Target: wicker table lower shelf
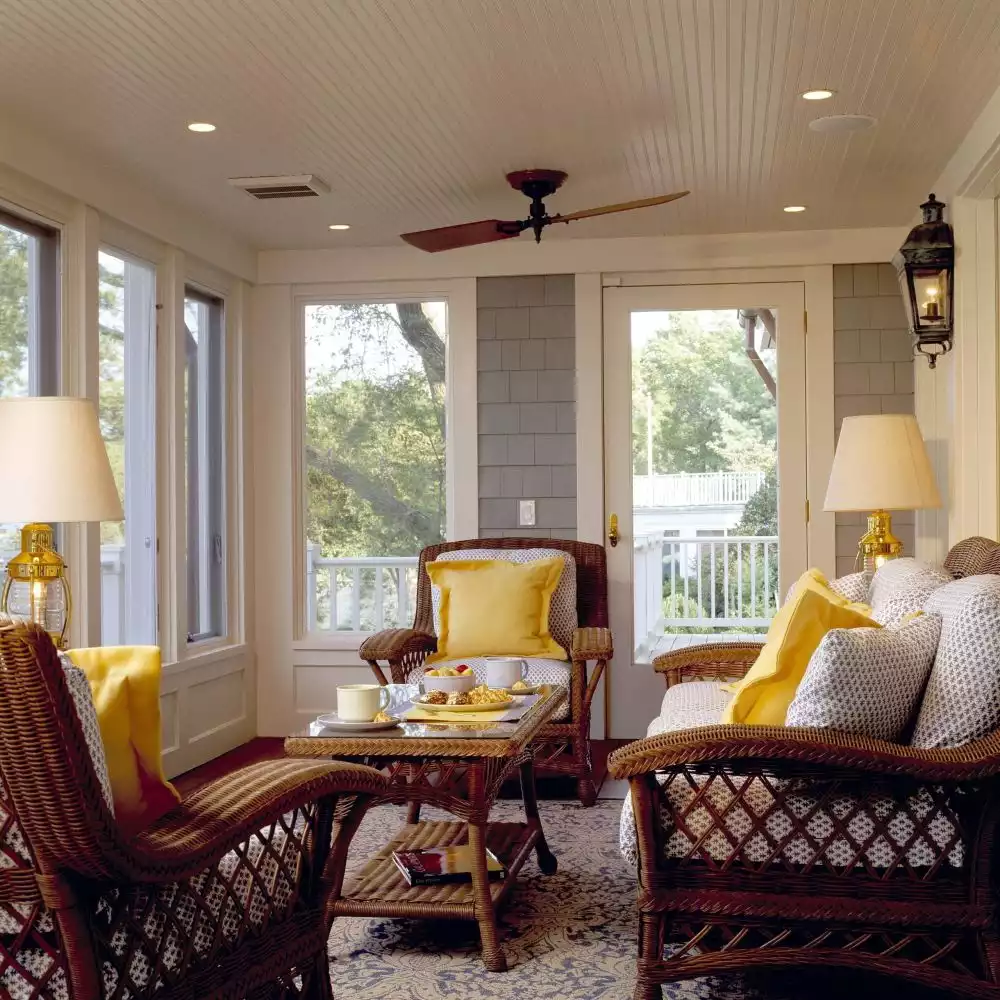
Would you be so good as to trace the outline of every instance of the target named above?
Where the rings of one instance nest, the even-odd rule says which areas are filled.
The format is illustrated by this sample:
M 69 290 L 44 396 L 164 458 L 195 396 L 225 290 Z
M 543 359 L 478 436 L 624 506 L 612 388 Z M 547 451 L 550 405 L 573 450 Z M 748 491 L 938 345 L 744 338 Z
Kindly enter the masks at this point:
M 472 882 L 409 887 L 392 858 L 393 851 L 457 845 L 468 843 L 468 824 L 456 821 L 437 821 L 409 824 L 403 827 L 388 845 L 378 852 L 348 884 L 344 895 L 332 904 L 333 915 L 478 920 Z M 509 893 L 518 873 L 540 837 L 540 828 L 526 823 L 490 823 L 486 831 L 487 846 L 505 864 L 507 878 L 489 883 L 494 908 L 498 907 Z M 552 859 L 546 864 L 547 874 L 554 872 L 556 860 Z

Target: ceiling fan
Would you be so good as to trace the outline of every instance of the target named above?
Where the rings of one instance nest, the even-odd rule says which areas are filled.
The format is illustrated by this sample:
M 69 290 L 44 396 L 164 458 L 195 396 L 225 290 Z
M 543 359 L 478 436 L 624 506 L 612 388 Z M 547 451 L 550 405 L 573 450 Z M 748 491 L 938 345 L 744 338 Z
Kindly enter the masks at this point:
M 528 219 L 508 221 L 493 219 L 402 234 L 401 238 L 416 248 L 429 252 L 435 252 L 514 238 L 529 229 L 533 231 L 536 243 L 540 242 L 542 230 L 553 223 L 567 223 L 596 216 L 665 204 L 688 195 L 687 191 L 593 208 L 562 215 L 548 215 L 542 200 L 556 191 L 567 177 L 564 171 L 539 169 L 510 172 L 506 177 L 511 186 L 531 199 Z

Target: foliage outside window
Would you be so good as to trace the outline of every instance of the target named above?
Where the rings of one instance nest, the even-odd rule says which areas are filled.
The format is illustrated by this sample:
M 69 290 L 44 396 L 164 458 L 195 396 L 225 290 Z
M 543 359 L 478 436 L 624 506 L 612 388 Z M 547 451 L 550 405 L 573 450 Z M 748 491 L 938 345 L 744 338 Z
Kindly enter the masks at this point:
M 637 476 L 674 476 L 690 474 L 758 473 L 761 484 L 745 503 L 737 521 L 719 534 L 760 539 L 753 543 L 725 544 L 721 538 L 711 542 L 708 531 L 665 525 L 663 618 L 696 619 L 698 625 L 668 627 L 669 632 L 706 632 L 713 618 L 769 618 L 776 609 L 778 578 L 777 545 L 764 539 L 777 537 L 777 411 L 774 398 L 746 355 L 746 334 L 735 311 L 676 311 L 633 316 L 632 437 L 633 473 Z M 771 346 L 757 350 L 770 375 L 776 378 L 776 350 Z M 691 542 L 669 544 L 670 535 L 692 538 Z M 741 625 L 730 630 L 744 633 L 753 629 Z M 637 516 L 637 533 L 643 531 Z
M 413 608 L 416 558 L 421 548 L 444 539 L 446 510 L 445 446 L 446 436 L 446 304 L 442 302 L 357 303 L 307 305 L 304 314 L 305 374 L 306 606 L 308 631 L 372 631 L 380 627 L 407 624 Z
M 105 645 L 157 643 L 156 605 L 155 438 L 155 269 L 150 265 L 103 251 L 99 255 L 99 418 L 103 437 L 126 518 L 122 521 L 101 524 L 102 641 Z

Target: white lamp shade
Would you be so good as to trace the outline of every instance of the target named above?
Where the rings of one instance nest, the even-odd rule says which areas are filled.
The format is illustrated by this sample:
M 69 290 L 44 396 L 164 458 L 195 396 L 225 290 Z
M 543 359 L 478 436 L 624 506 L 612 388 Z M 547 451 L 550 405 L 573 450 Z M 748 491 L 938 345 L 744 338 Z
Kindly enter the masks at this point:
M 0 522 L 76 522 L 121 520 L 123 512 L 106 449 L 101 436 L 96 408 L 89 399 L 61 397 L 26 397 L 0 400 Z
M 903 414 L 847 416 L 843 420 L 823 509 L 830 511 L 906 510 L 942 506 L 928 455 L 915 416 Z

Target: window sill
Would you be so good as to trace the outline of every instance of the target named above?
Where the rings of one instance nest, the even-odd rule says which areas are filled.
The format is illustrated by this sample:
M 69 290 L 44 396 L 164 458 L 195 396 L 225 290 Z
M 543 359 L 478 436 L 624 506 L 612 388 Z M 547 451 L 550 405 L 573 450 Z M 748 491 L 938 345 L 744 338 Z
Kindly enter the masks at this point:
M 351 651 L 357 652 L 363 642 L 375 633 L 359 632 L 339 632 L 337 633 L 310 633 L 293 642 L 292 646 L 293 650 L 302 651 L 323 651 L 328 650 Z
M 211 640 L 203 643 L 193 644 L 187 648 L 187 654 L 184 659 L 165 664 L 163 670 L 164 675 L 182 672 L 187 670 L 246 655 L 250 650 L 246 643 L 234 643 L 224 640 Z

